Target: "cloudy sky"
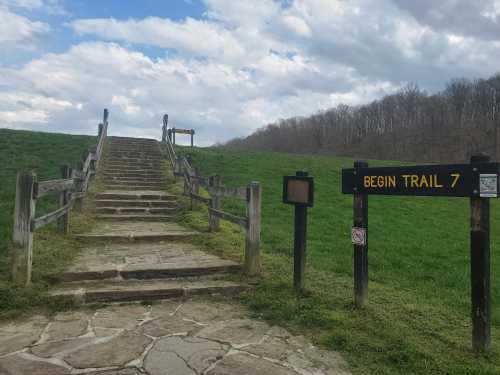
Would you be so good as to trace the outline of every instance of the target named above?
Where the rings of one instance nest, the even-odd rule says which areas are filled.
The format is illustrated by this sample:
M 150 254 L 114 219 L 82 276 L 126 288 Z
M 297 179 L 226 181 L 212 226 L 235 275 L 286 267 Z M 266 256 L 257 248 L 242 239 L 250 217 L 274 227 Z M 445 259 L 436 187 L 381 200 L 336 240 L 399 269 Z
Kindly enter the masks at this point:
M 343 103 L 360 104 L 391 93 L 410 81 L 431 92 L 441 89 L 447 80 L 454 77 L 483 78 L 500 71 L 500 0 L 167 0 L 0 0 L 0 127 L 73 133 L 94 134 L 104 106 L 110 109 L 110 133 L 116 135 L 159 137 L 163 112 L 169 113 L 172 126 L 196 128 L 198 144 L 205 145 L 248 134 L 257 128 L 281 118 L 308 114 Z

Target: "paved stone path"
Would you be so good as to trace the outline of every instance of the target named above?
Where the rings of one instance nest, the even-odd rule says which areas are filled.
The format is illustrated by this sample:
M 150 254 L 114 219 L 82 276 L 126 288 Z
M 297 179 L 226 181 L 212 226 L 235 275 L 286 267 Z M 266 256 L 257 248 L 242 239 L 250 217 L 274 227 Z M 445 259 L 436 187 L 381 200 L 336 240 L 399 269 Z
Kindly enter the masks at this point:
M 239 304 L 221 297 L 208 299 L 170 300 L 148 306 L 140 304 L 114 305 L 98 308 L 89 308 L 57 314 L 51 318 L 36 316 L 22 321 L 0 324 L 0 375 L 54 375 L 77 374 L 110 375 L 202 375 L 346 375 L 350 374 L 342 358 L 336 353 L 316 348 L 302 336 L 295 336 L 278 326 L 271 326 L 260 320 L 249 318 L 248 312 Z

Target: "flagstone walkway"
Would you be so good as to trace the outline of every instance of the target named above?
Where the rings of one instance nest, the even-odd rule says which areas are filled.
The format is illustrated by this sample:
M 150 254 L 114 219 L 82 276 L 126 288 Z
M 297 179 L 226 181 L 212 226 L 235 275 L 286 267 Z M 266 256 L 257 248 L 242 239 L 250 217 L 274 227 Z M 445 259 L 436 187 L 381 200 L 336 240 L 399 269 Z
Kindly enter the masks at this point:
M 250 317 L 242 305 L 221 297 L 212 299 L 169 300 L 150 305 L 136 304 L 114 305 L 98 308 L 85 308 L 70 312 L 59 313 L 52 317 L 36 316 L 29 319 L 0 325 L 0 375 L 56 375 L 79 374 L 108 375 L 199 375 L 203 374 L 212 375 L 350 375 L 345 363 L 337 353 L 316 348 L 302 336 L 294 336 L 284 329 Z

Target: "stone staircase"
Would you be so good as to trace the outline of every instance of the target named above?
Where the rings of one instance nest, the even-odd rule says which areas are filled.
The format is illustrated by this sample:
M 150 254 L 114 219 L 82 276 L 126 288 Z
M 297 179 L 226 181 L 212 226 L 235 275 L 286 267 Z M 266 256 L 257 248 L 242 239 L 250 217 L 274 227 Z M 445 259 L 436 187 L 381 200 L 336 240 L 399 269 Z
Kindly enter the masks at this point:
M 245 289 L 242 285 L 226 280 L 228 275 L 241 272 L 241 265 L 206 253 L 190 243 L 193 238 L 202 234 L 181 226 L 174 221 L 181 213 L 176 197 L 164 190 L 169 184 L 164 172 L 165 168 L 157 140 L 109 137 L 106 155 L 99 169 L 99 178 L 105 189 L 95 195 L 94 203 L 97 224 L 92 231 L 77 236 L 84 244 L 84 250 L 64 273 L 53 277 L 60 284 L 52 293 L 56 296 L 68 298 L 80 303 L 162 299 L 191 295 L 219 293 L 236 293 Z

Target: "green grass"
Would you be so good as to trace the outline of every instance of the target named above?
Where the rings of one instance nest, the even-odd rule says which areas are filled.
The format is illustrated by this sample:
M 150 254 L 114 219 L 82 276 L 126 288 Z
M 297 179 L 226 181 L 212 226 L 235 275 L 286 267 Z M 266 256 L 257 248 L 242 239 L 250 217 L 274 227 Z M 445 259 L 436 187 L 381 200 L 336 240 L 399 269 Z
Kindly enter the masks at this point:
M 0 318 L 11 317 L 21 312 L 25 312 L 48 303 L 42 295 L 47 286 L 45 279 L 47 275 L 55 273 L 62 269 L 78 249 L 78 244 L 68 236 L 63 236 L 56 233 L 52 224 L 36 232 L 34 242 L 33 271 L 33 286 L 29 288 L 17 288 L 10 283 L 10 259 L 8 251 L 12 233 L 12 229 L 16 175 L 18 171 L 34 171 L 40 180 L 60 178 L 60 165 L 67 164 L 74 167 L 91 145 L 95 145 L 96 137 L 45 133 L 0 129 L 0 282 Z M 36 215 L 39 216 L 52 210 L 56 206 L 57 196 L 50 196 L 37 201 Z M 86 220 L 75 213 L 73 229 L 87 224 Z
M 240 186 L 252 181 L 261 181 L 263 188 L 262 235 L 264 275 L 255 292 L 244 299 L 257 314 L 269 320 L 288 325 L 290 329 L 307 334 L 319 344 L 343 352 L 355 374 L 475 374 L 500 374 L 500 204 L 492 199 L 491 218 L 492 351 L 487 355 L 475 356 L 471 349 L 469 243 L 469 204 L 468 199 L 420 197 L 369 197 L 369 302 L 366 308 L 357 311 L 353 306 L 352 251 L 350 232 L 352 221 L 352 197 L 340 194 L 340 169 L 354 164 L 351 159 L 320 156 L 254 152 L 231 152 L 218 149 L 186 149 L 181 152 L 192 154 L 194 166 L 201 169 L 202 175 L 221 174 L 227 186 Z M 305 296 L 297 297 L 292 290 L 293 207 L 281 203 L 282 176 L 290 174 L 305 168 L 315 179 L 315 206 L 309 210 L 306 283 L 307 289 Z M 234 226 L 224 225 L 218 239 L 209 236 L 207 244 L 234 257 L 236 251 L 242 252 L 242 240 L 236 240 Z M 201 213 L 191 213 L 186 220 L 203 228 Z M 242 205 L 228 200 L 224 209 L 241 214 Z M 397 163 L 370 161 L 371 167 Z

